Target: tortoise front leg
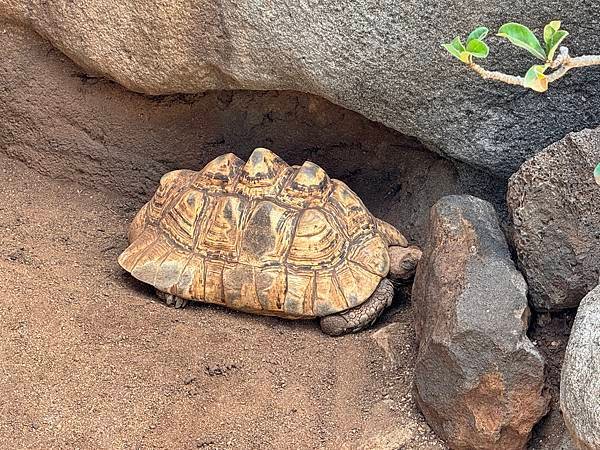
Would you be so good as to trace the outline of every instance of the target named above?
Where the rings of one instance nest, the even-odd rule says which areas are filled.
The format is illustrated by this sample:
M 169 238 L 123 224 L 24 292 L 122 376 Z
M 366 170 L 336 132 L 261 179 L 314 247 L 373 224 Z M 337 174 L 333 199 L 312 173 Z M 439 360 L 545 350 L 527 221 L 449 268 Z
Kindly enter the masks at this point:
M 180 297 L 174 296 L 176 295 L 166 293 L 156 289 L 156 294 L 159 298 L 165 302 L 167 306 L 173 306 L 178 309 L 183 308 L 188 304 L 188 300 Z
M 335 314 L 322 317 L 320 321 L 320 325 L 323 332 L 333 336 L 337 336 L 353 332 L 357 332 L 373 324 L 386 308 L 390 306 L 392 302 L 394 294 L 393 285 L 389 279 L 383 278 L 372 295 L 363 304 L 348 310 Z

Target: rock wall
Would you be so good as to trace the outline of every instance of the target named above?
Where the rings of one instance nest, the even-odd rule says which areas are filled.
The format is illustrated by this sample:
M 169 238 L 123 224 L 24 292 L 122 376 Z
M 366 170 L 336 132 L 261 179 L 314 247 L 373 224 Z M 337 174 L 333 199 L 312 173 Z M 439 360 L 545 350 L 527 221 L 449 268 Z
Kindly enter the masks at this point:
M 150 94 L 193 93 L 214 89 L 294 90 L 315 94 L 408 135 L 415 136 L 436 151 L 507 178 L 529 156 L 571 131 L 600 124 L 600 97 L 596 95 L 600 70 L 593 68 L 574 70 L 544 95 L 480 79 L 444 51 L 440 45 L 483 24 L 495 29 L 508 20 L 516 19 L 540 31 L 549 20 L 560 18 L 571 35 L 566 42 L 574 55 L 600 52 L 600 3 L 589 0 L 568 3 L 554 0 L 534 4 L 512 0 L 503 2 L 409 1 L 374 2 L 367 0 L 324 2 L 313 0 L 250 1 L 152 0 L 143 3 L 133 0 L 0 0 L 0 15 L 27 26 L 44 36 L 89 73 L 105 76 L 134 91 Z M 486 66 L 522 75 L 533 61 L 527 53 L 491 36 L 492 54 Z

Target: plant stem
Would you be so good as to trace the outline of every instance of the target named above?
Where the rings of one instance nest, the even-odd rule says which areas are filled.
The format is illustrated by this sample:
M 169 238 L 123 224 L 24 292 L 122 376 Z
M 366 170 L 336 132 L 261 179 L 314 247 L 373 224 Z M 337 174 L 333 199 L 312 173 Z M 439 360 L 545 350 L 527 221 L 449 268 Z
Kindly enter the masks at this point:
M 600 55 L 586 55 L 573 58 L 569 56 L 569 52 L 567 47 L 561 47 L 559 56 L 551 66 L 553 68 L 557 68 L 554 72 L 548 75 L 548 83 L 552 82 L 564 76 L 570 69 L 578 67 L 583 67 L 596 65 L 600 65 Z
M 550 68 L 555 69 L 555 71 L 547 75 L 548 83 L 555 81 L 564 76 L 570 70 L 574 68 L 581 67 L 600 65 L 600 55 L 587 55 L 576 57 L 570 57 L 569 52 L 567 47 L 561 47 L 559 56 L 550 64 Z M 524 77 L 509 75 L 501 72 L 493 71 L 489 71 L 473 62 L 467 63 L 468 67 L 477 73 L 483 78 L 502 82 L 513 85 L 524 86 Z
M 482 77 L 482 78 L 487 79 L 504 82 L 505 83 L 515 85 L 524 86 L 524 78 L 516 76 L 505 74 L 501 72 L 495 71 L 489 71 L 475 63 L 472 62 L 467 65 Z

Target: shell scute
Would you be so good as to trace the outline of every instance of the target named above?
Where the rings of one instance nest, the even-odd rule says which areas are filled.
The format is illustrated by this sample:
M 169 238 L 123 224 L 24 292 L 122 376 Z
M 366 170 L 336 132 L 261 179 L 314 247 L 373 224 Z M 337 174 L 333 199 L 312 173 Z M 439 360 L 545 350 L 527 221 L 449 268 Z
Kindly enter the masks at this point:
M 261 307 L 263 311 L 274 311 L 272 312 L 282 311 L 287 290 L 287 286 L 288 280 L 285 268 L 284 266 L 269 268 L 264 268 L 256 271 L 255 276 L 257 294 Z
M 339 285 L 334 272 L 322 272 L 317 274 L 316 281 L 316 293 L 313 308 L 314 316 L 324 316 L 348 309 L 349 306 Z
M 353 240 L 357 239 L 361 236 L 369 235 L 373 234 L 376 230 L 373 217 L 356 194 L 344 183 L 338 180 L 333 180 L 334 187 L 330 196 L 330 202 L 326 205 L 326 209 L 339 218 L 340 223 L 344 226 L 346 234 Z
M 150 202 L 147 202 L 138 212 L 134 217 L 129 227 L 128 232 L 128 241 L 132 242 L 138 239 L 142 234 L 146 228 L 147 222 L 147 216 Z
M 192 171 L 183 169 L 169 172 L 162 176 L 158 188 L 150 202 L 147 208 L 147 218 L 150 223 L 155 223 L 159 221 L 163 213 L 168 207 L 171 201 L 179 195 L 192 181 L 196 174 Z
M 279 196 L 282 202 L 297 208 L 304 208 L 321 206 L 326 202 L 332 186 L 329 178 L 325 171 L 317 165 L 311 162 L 307 161 L 300 167 L 284 186 Z
M 297 212 L 276 204 L 267 200 L 258 202 L 250 212 L 247 222 L 244 226 L 239 261 L 259 267 L 276 264 L 282 264 L 290 245 L 295 224 L 297 220 Z
M 188 299 L 200 299 L 205 297 L 204 287 L 205 281 L 204 258 L 196 254 L 192 253 L 187 263 L 182 271 L 176 287 L 176 295 Z
M 141 281 L 156 286 L 155 281 L 161 265 L 163 261 L 173 250 L 173 246 L 164 235 L 160 235 L 154 242 L 148 244 L 138 257 L 131 271 L 132 275 Z
M 287 288 L 284 300 L 283 311 L 290 316 L 303 316 L 308 317 L 313 316 L 312 307 L 314 301 L 315 289 L 315 277 L 314 272 L 296 271 L 289 269 L 287 275 Z
M 231 258 L 235 258 L 237 246 L 240 236 L 239 232 L 243 213 L 246 203 L 241 197 L 234 195 L 223 195 L 215 199 L 210 216 L 205 229 L 198 237 L 196 248 L 203 250 L 210 254 L 227 256 Z
M 261 305 L 257 294 L 254 276 L 254 267 L 243 264 L 235 264 L 233 265 L 224 267 L 223 272 L 224 301 L 226 305 L 232 308 L 254 311 L 261 311 Z
M 349 307 L 353 307 L 362 303 L 373 293 L 382 278 L 367 271 L 357 264 L 351 261 L 346 260 L 340 266 L 336 267 L 335 272 L 338 284 Z
M 127 271 L 132 272 L 139 258 L 146 249 L 156 241 L 158 235 L 157 230 L 150 227 L 147 227 L 142 231 L 120 255 L 118 259 L 119 264 Z
M 224 292 L 223 273 L 225 265 L 224 261 L 207 259 L 206 258 L 204 266 L 205 269 L 204 274 L 204 295 L 202 299 L 207 302 L 211 303 L 224 304 Z
M 299 268 L 314 269 L 332 266 L 341 261 L 345 254 L 344 250 L 347 242 L 340 234 L 334 221 L 328 217 L 323 210 L 311 208 L 303 211 L 300 215 L 289 253 L 287 259 L 288 264 L 292 265 Z
M 163 259 L 156 273 L 153 285 L 161 291 L 173 294 L 177 294 L 179 284 L 181 275 L 187 264 L 191 256 L 189 252 L 174 249 Z
M 387 244 L 380 235 L 375 234 L 369 238 L 355 243 L 349 250 L 347 259 L 359 265 L 364 269 L 380 277 L 385 277 L 389 271 L 389 257 Z
M 194 189 L 190 189 L 184 193 L 169 211 L 164 214 L 160 222 L 160 226 L 164 231 L 168 235 L 187 249 L 192 249 L 197 216 L 201 215 L 205 202 L 205 194 L 201 191 Z
M 268 149 L 260 148 L 256 148 L 242 169 L 241 175 L 235 187 L 234 191 L 249 198 L 266 197 L 273 197 L 277 195 L 287 178 L 287 176 L 293 172 L 292 168 L 280 158 Z
M 244 164 L 242 160 L 232 153 L 228 153 L 215 158 L 210 162 L 200 171 L 196 175 L 193 182 L 193 186 L 197 188 L 206 190 L 210 192 L 230 192 L 241 174 L 241 170 Z

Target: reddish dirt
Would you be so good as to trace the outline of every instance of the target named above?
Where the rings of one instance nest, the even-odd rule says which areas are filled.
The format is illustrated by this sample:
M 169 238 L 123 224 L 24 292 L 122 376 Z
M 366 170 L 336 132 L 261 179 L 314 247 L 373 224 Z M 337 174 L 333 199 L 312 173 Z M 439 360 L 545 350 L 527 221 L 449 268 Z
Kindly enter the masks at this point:
M 0 324 L 2 328 L 0 394 L 0 439 L 4 448 L 200 448 L 204 449 L 323 448 L 444 449 L 443 444 L 434 437 L 412 400 L 412 374 L 415 352 L 411 307 L 399 302 L 375 329 L 337 339 L 322 335 L 315 321 L 297 322 L 248 315 L 202 304 L 182 310 L 170 309 L 155 299 L 150 290 L 122 272 L 115 259 L 124 247 L 126 226 L 136 209 L 128 199 L 102 194 L 66 181 L 51 180 L 6 157 L 0 157 Z
M 576 314 L 576 310 L 566 310 L 566 311 L 549 314 L 536 314 L 530 329 L 530 337 L 541 353 L 546 362 L 546 387 L 551 396 L 550 411 L 534 428 L 530 442 L 529 450 L 575 450 L 561 415 L 559 402 L 560 392 L 560 376 L 566 348 L 572 325 Z

